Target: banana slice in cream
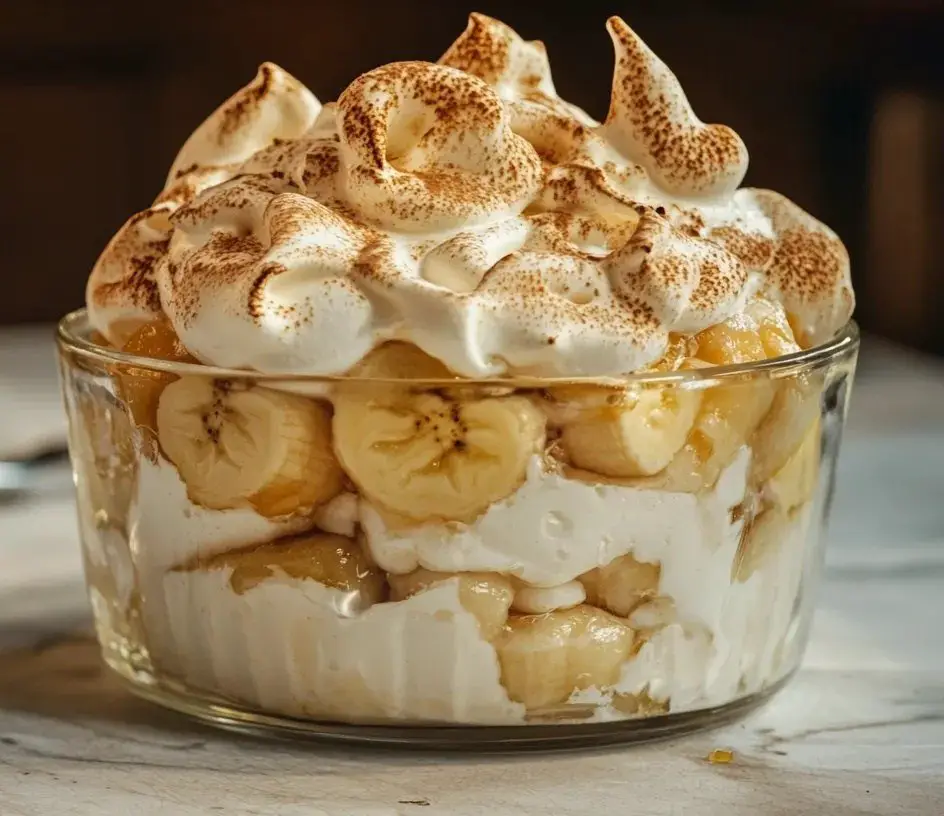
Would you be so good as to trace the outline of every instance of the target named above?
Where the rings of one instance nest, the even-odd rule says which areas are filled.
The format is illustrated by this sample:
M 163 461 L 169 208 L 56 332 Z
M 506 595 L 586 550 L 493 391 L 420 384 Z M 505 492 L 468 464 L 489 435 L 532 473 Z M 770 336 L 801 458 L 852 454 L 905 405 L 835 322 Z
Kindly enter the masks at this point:
M 544 450 L 546 418 L 530 399 L 520 396 L 468 398 L 468 389 L 453 392 L 447 388 L 425 389 L 405 384 L 371 384 L 366 382 L 341 390 L 335 395 L 334 447 L 345 470 L 367 498 L 383 508 L 415 523 L 431 520 L 471 521 L 494 502 L 507 497 L 524 482 L 529 459 Z M 356 372 L 362 376 L 379 378 L 436 377 L 437 362 L 400 344 L 387 344 L 364 361 Z
M 458 596 L 463 607 L 477 618 L 482 635 L 487 641 L 493 638 L 503 629 L 514 594 L 511 580 L 505 576 L 495 573 L 470 572 L 466 573 L 444 573 L 421 569 L 405 575 L 389 574 L 388 579 L 391 589 L 391 601 L 404 600 L 418 593 L 449 580 L 456 580 L 458 584 Z
M 332 452 L 330 414 L 326 407 L 312 400 L 256 386 L 189 376 L 168 384 L 160 395 L 156 416 L 160 445 L 186 484 L 192 501 L 210 509 L 253 508 L 263 516 L 272 517 L 307 511 L 331 499 L 341 491 L 343 474 Z
M 663 470 L 685 443 L 700 408 L 702 396 L 699 391 L 676 388 L 654 388 L 641 391 L 637 394 L 627 394 L 622 404 L 600 406 L 595 412 L 584 412 L 580 421 L 564 427 L 561 440 L 568 457 L 577 467 L 614 477 L 632 477 L 653 475 Z
M 618 681 L 621 666 L 631 653 L 635 637 L 633 629 L 619 618 L 591 606 L 583 605 L 538 615 L 512 616 L 495 644 L 502 670 L 502 682 L 512 700 L 522 703 L 530 710 L 563 703 L 576 691 L 593 687 L 603 689 Z

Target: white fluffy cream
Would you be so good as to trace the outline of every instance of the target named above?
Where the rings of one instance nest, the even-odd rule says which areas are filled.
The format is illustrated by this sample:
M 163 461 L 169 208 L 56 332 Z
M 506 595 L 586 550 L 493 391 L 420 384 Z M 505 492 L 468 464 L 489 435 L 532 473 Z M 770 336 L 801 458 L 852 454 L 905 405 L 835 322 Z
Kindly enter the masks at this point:
M 270 579 L 238 596 L 229 585 L 230 569 L 212 571 L 167 573 L 163 578 L 160 601 L 144 606 L 151 657 L 162 670 L 183 678 L 193 686 L 239 699 L 273 712 L 302 717 L 339 718 L 350 721 L 443 722 L 475 724 L 511 724 L 523 721 L 524 707 L 510 700 L 500 682 L 500 670 L 495 651 L 480 635 L 477 619 L 459 603 L 457 581 L 443 582 L 404 601 L 377 605 L 353 618 L 339 614 L 346 592 L 326 588 L 314 581 L 282 577 Z
M 552 587 L 544 587 L 522 586 L 516 590 L 512 605 L 513 610 L 526 614 L 542 614 L 561 609 L 568 609 L 583 603 L 586 598 L 585 586 L 578 581 L 574 580 Z
M 725 703 L 741 695 L 758 691 L 781 677 L 794 664 L 799 646 L 794 627 L 794 605 L 798 596 L 807 554 L 806 540 L 812 513 L 808 507 L 796 513 L 784 531 L 775 555 L 745 581 L 724 583 L 722 575 L 704 576 L 704 582 L 715 582 L 720 590 L 713 625 L 705 626 L 680 612 L 677 621 L 658 631 L 642 648 L 635 658 L 626 663 L 615 690 L 634 694 L 645 690 L 654 699 L 670 699 L 670 711 L 676 712 Z M 693 580 L 700 576 L 697 564 L 691 564 L 690 575 Z M 726 555 L 732 560 L 737 547 Z
M 196 557 L 203 557 L 299 532 L 311 526 L 311 520 L 300 518 L 272 519 L 262 516 L 250 508 L 223 510 L 211 510 L 192 503 L 187 495 L 186 488 L 174 466 L 162 459 L 157 464 L 142 456 L 139 464 L 136 493 L 129 515 L 129 540 L 133 558 L 140 572 L 162 571 L 184 563 Z
M 711 564 L 714 578 L 720 571 L 725 547 L 735 546 L 742 523 L 730 521 L 730 509 L 744 498 L 750 453 L 745 447 L 719 479 L 715 487 L 701 495 L 584 482 L 547 472 L 540 457 L 534 456 L 529 464 L 526 481 L 512 496 L 494 504 L 472 524 L 427 525 L 403 530 L 388 529 L 382 518 L 366 499 L 361 501 L 361 521 L 372 557 L 388 572 L 407 573 L 421 566 L 434 571 L 497 571 L 511 574 L 531 584 L 553 588 L 631 551 L 642 561 L 663 562 L 663 580 L 667 593 L 684 595 L 692 613 L 717 608 L 719 601 L 707 599 L 719 590 L 719 582 L 692 576 L 691 564 Z
M 149 650 L 157 666 L 193 685 L 287 715 L 351 720 L 495 724 L 523 722 L 523 708 L 507 698 L 494 648 L 481 638 L 477 621 L 459 602 L 457 581 L 446 581 L 403 602 L 378 604 L 352 617 L 346 604 L 347 593 L 279 574 L 239 594 L 230 585 L 231 568 L 186 571 L 171 569 L 187 560 L 292 531 L 284 522 L 272 522 L 247 511 L 208 511 L 192 505 L 173 467 L 144 462 L 132 516 L 132 537 Z M 805 563 L 809 511 L 796 513 L 776 551 L 745 583 L 730 578 L 743 522 L 732 521 L 730 509 L 744 499 L 750 455 L 745 447 L 712 489 L 700 496 L 585 483 L 544 472 L 537 457 L 530 465 L 527 481 L 514 496 L 494 506 L 471 526 L 445 525 L 392 534 L 366 501 L 359 506 L 372 554 L 382 568 L 405 573 L 420 566 L 439 571 L 507 571 L 539 586 L 517 589 L 515 609 L 531 614 L 574 605 L 584 597 L 575 576 L 630 551 L 639 560 L 661 563 L 660 595 L 673 597 L 668 621 L 625 666 L 615 691 L 671 700 L 671 712 L 722 703 L 775 681 L 793 663 L 798 645 L 792 613 Z M 354 531 L 353 495 L 343 494 L 323 510 L 319 523 L 340 533 Z M 622 717 L 601 694 L 598 720 Z

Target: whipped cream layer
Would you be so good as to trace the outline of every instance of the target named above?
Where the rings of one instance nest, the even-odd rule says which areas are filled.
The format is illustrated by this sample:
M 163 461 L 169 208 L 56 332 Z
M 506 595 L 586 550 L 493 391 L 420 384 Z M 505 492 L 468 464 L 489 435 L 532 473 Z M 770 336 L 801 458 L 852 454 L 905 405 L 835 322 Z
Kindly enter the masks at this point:
M 162 459 L 155 463 L 142 456 L 139 462 L 136 490 L 129 515 L 128 532 L 131 553 L 138 570 L 144 572 L 167 570 L 197 558 L 204 558 L 251 544 L 265 542 L 303 531 L 312 526 L 312 521 L 303 517 L 266 518 L 251 508 L 216 510 L 205 508 L 191 501 L 177 470 L 172 464 Z M 320 509 L 324 513 L 331 512 L 327 506 Z M 338 524 L 344 526 L 340 518 Z
M 335 102 L 323 106 L 293 77 L 271 64 L 208 118 L 185 144 L 153 206 L 130 219 L 102 254 L 88 282 L 87 301 L 93 326 L 119 346 L 139 324 L 166 314 L 186 348 L 204 363 L 269 372 L 336 374 L 346 372 L 377 345 L 392 338 L 412 342 L 460 375 L 617 375 L 637 370 L 662 356 L 671 332 L 694 333 L 740 312 L 755 292 L 781 299 L 804 343 L 826 340 L 849 318 L 853 305 L 848 256 L 835 234 L 787 200 L 769 191 L 737 189 L 747 168 L 747 150 L 737 134 L 722 125 L 705 124 L 695 115 L 674 75 L 625 23 L 615 17 L 607 24 L 616 55 L 610 110 L 602 123 L 557 96 L 545 49 L 484 15 L 473 15 L 466 31 L 437 64 L 410 61 L 383 66 L 356 79 Z
M 710 491 L 696 494 L 588 483 L 546 471 L 539 455 L 532 458 L 525 483 L 504 501 L 495 503 L 473 523 L 430 524 L 403 530 L 391 530 L 367 500 L 361 500 L 361 524 L 371 555 L 380 568 L 399 575 L 421 567 L 439 572 L 493 571 L 509 574 L 535 586 L 556 587 L 630 552 L 639 561 L 661 564 L 660 594 L 672 596 L 680 618 L 712 628 L 719 626 L 744 521 L 732 510 L 745 499 L 751 452 L 745 446 Z
M 638 652 L 625 663 L 615 688 L 576 692 L 571 702 L 583 708 L 592 702 L 597 720 L 625 718 L 613 694 L 642 694 L 668 702 L 672 713 L 722 703 L 772 684 L 795 664 L 800 646 L 793 614 L 807 555 L 809 506 L 791 515 L 774 550 L 743 582 L 731 577 L 744 525 L 731 510 L 744 500 L 750 456 L 746 447 L 705 497 L 671 493 L 654 517 L 650 491 L 629 487 L 591 485 L 532 470 L 527 483 L 499 509 L 500 520 L 479 521 L 491 531 L 505 525 L 508 534 L 477 550 L 446 524 L 435 528 L 448 542 L 421 565 L 442 571 L 505 570 L 544 580 L 548 588 L 517 586 L 512 606 L 520 612 L 535 614 L 583 602 L 582 585 L 564 579 L 630 551 L 639 560 L 660 562 L 659 596 L 671 596 L 675 603 L 642 606 L 628 620 L 644 640 Z M 156 667 L 196 687 L 286 715 L 368 722 L 396 721 L 507 724 L 525 722 L 525 709 L 506 695 L 495 648 L 483 637 L 477 619 L 461 605 L 458 580 L 444 580 L 404 601 L 379 603 L 352 614 L 349 593 L 280 572 L 245 589 L 232 582 L 232 568 L 179 564 L 170 569 L 146 558 L 136 563 L 148 649 Z M 548 507 L 557 505 L 559 514 L 550 526 L 569 528 L 576 555 L 563 566 L 552 539 L 546 539 Z M 167 537 L 147 527 L 139 534 L 139 555 L 161 549 Z M 336 518 L 349 518 L 349 499 L 341 499 Z M 177 527 L 185 538 L 200 534 L 196 524 L 192 531 Z M 598 493 L 602 502 L 586 503 L 590 493 Z M 694 523 L 703 531 L 691 536 Z
M 743 694 L 755 692 L 777 681 L 797 663 L 802 645 L 795 624 L 795 606 L 799 593 L 808 551 L 806 544 L 812 511 L 808 505 L 792 516 L 783 530 L 774 555 L 744 582 L 732 582 L 725 592 L 716 626 L 709 628 L 681 619 L 660 629 L 644 644 L 635 658 L 626 663 L 615 692 L 638 694 L 644 691 L 654 699 L 670 699 L 670 711 L 675 712 L 725 703 Z
M 457 580 L 447 581 L 404 601 L 379 604 L 354 617 L 343 615 L 347 593 L 325 587 L 314 581 L 282 577 L 267 580 L 240 595 L 229 586 L 230 569 L 207 571 L 171 571 L 157 580 L 144 610 L 150 656 L 161 669 L 186 680 L 189 685 L 242 700 L 271 711 L 301 717 L 340 719 L 344 721 L 448 722 L 467 724 L 511 724 L 523 721 L 524 707 L 510 700 L 500 681 L 499 663 L 493 648 L 481 636 L 477 619 L 460 604 Z

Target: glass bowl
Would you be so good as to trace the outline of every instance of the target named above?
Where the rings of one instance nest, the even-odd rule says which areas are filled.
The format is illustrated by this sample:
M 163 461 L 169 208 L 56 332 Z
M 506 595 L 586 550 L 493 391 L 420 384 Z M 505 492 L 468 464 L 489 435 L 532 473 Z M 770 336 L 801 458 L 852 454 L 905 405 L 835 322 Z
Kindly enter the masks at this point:
M 610 379 L 515 378 L 472 381 L 446 375 L 413 347 L 385 345 L 386 364 L 344 377 L 272 375 L 134 355 L 95 343 L 83 310 L 63 318 L 58 337 L 87 582 L 103 657 L 135 693 L 196 717 L 232 729 L 439 748 L 569 747 L 636 740 L 718 723 L 765 700 L 798 666 L 808 637 L 840 437 L 859 346 L 853 323 L 823 346 L 784 356 L 723 365 L 691 359 L 682 340 L 675 359 L 642 374 Z M 731 359 L 731 338 L 721 338 Z

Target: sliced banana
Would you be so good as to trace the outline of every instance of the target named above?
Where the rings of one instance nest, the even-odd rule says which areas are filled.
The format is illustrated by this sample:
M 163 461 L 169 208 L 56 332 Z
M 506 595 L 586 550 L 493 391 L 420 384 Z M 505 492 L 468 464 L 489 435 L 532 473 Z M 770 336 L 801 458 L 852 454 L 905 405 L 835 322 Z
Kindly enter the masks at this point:
M 682 490 L 696 490 L 715 483 L 721 471 L 731 463 L 739 450 L 748 443 L 753 433 L 770 409 L 774 395 L 774 386 L 766 379 L 757 378 L 739 382 L 721 382 L 703 390 L 701 408 L 686 442 L 665 472 L 671 484 Z M 691 360 L 692 367 L 705 367 L 707 363 L 697 360 Z
M 456 579 L 458 583 L 458 593 L 460 602 L 464 608 L 478 619 L 481 633 L 485 639 L 491 640 L 501 631 L 507 619 L 514 593 L 510 579 L 497 573 L 470 572 L 466 573 L 444 573 L 421 569 L 408 574 L 388 576 L 391 589 L 391 601 L 404 600 L 424 590 L 448 580 Z
M 362 378 L 401 379 L 455 379 L 456 377 L 442 362 L 429 355 L 413 344 L 395 341 L 384 344 L 375 349 L 351 370 L 350 375 Z
M 575 691 L 592 687 L 604 689 L 613 685 L 619 676 L 621 666 L 631 653 L 634 641 L 634 632 L 625 622 L 610 614 L 590 606 L 584 605 L 575 608 L 538 615 L 512 616 L 495 642 L 502 672 L 502 681 L 511 699 L 523 703 L 530 711 L 565 702 Z
M 372 503 L 419 523 L 430 519 L 471 521 L 494 502 L 507 497 L 523 483 L 529 458 L 543 451 L 545 440 L 545 417 L 529 398 L 518 396 L 471 399 L 443 389 L 423 390 L 407 385 L 365 383 L 342 390 L 335 397 L 334 446 L 346 471 Z M 421 378 L 442 376 L 426 373 L 441 365 L 418 350 L 410 351 L 407 363 L 401 355 L 404 344 L 387 344 L 360 364 L 356 373 L 363 377 Z
M 133 367 L 123 367 L 117 375 L 118 395 L 127 406 L 136 425 L 157 435 L 157 409 L 159 398 L 164 388 L 178 378 L 171 374 Z M 158 320 L 144 324 L 133 333 L 122 347 L 122 351 L 139 356 L 175 362 L 198 363 L 185 348 L 167 320 Z
M 188 375 L 166 386 L 160 397 L 157 412 L 158 440 L 169 459 L 175 464 L 193 502 L 214 510 L 252 506 L 261 516 L 274 517 L 312 509 L 341 492 L 343 474 L 331 448 L 331 421 L 328 409 L 316 401 L 264 388 Z
M 699 410 L 702 399 L 701 391 L 662 387 L 643 390 L 634 395 L 627 394 L 623 405 L 603 405 L 595 412 L 585 412 L 581 419 L 564 427 L 561 440 L 566 453 L 576 467 L 614 477 L 650 476 L 663 470 L 685 443 Z
M 758 427 L 753 439 L 754 459 L 752 465 L 753 478 L 758 482 L 765 481 L 784 467 L 818 423 L 821 410 L 822 377 L 815 373 L 792 377 L 777 384 L 770 410 Z
M 789 511 L 801 506 L 813 497 L 818 483 L 820 460 L 820 424 L 817 418 L 807 433 L 796 452 L 790 457 L 781 469 L 770 478 L 765 487 L 765 497 L 783 509 Z
M 771 358 L 796 352 L 800 350 L 800 345 L 797 341 L 785 310 L 782 305 L 778 302 L 759 297 L 751 302 L 745 311 L 756 323 L 758 335 L 766 357 Z
M 540 405 L 552 427 L 562 427 L 586 421 L 595 421 L 618 408 L 633 404 L 635 397 L 632 389 L 620 386 L 592 385 L 562 385 L 548 388 L 543 391 Z
M 588 602 L 623 617 L 628 617 L 638 606 L 657 595 L 661 571 L 661 565 L 657 563 L 639 562 L 630 553 L 615 559 L 609 563 L 583 574 L 578 578 L 586 590 Z
M 230 585 L 235 593 L 241 595 L 270 578 L 282 576 L 303 580 L 314 580 L 327 587 L 352 593 L 345 610 L 351 612 L 361 611 L 386 599 L 387 591 L 384 573 L 375 567 L 357 542 L 343 536 L 313 532 L 196 559 L 175 569 L 183 571 L 231 569 Z
M 758 322 L 750 315 L 738 315 L 733 318 L 704 330 L 695 336 L 694 341 L 696 349 L 695 356 L 699 359 L 717 366 L 752 362 L 766 359 L 768 355 L 760 336 Z
M 649 366 L 647 370 L 665 372 L 677 371 L 686 366 L 689 358 L 693 356 L 697 347 L 697 342 L 693 336 L 674 333 L 670 333 L 665 352 L 659 360 Z

